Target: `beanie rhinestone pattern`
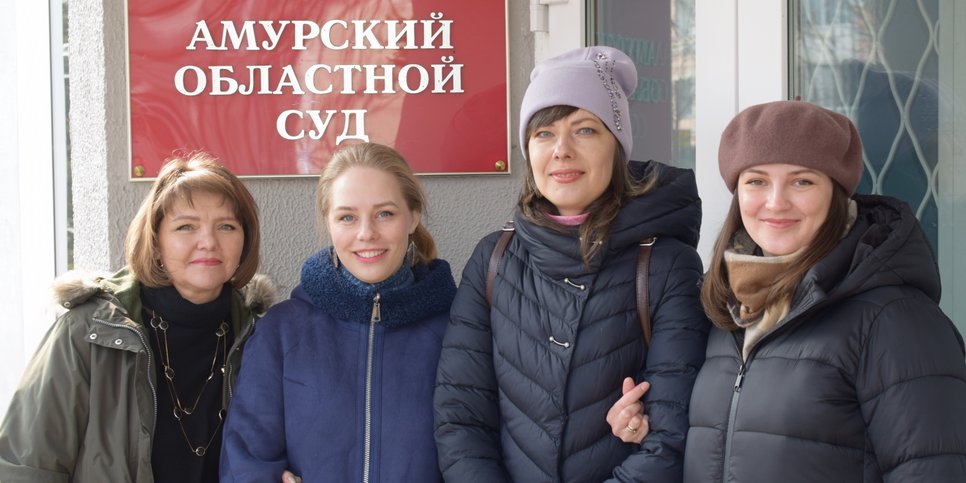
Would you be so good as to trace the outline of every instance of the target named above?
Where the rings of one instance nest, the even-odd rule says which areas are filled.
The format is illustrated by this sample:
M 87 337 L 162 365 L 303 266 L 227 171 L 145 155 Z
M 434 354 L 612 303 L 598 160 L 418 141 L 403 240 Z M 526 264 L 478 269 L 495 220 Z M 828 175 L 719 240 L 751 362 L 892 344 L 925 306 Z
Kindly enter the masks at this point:
M 599 52 L 596 56 L 594 62 L 598 75 L 610 97 L 613 114 L 614 124 L 617 131 L 622 131 L 622 125 L 621 114 L 618 102 L 622 97 L 621 91 L 613 75 L 613 69 L 615 61 L 602 52 Z M 605 67 L 601 68 L 601 62 L 603 62 Z

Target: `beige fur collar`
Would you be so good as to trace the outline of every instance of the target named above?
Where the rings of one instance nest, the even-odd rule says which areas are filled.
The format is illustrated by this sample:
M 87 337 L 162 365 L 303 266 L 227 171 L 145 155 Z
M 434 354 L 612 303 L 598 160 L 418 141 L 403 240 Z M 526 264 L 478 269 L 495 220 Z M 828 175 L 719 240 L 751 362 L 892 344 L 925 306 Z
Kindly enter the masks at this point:
M 104 273 L 95 273 L 73 270 L 66 273 L 55 279 L 52 288 L 52 293 L 54 302 L 62 306 L 69 308 L 83 303 L 95 294 L 104 290 L 100 283 L 100 281 L 109 277 L 111 275 Z

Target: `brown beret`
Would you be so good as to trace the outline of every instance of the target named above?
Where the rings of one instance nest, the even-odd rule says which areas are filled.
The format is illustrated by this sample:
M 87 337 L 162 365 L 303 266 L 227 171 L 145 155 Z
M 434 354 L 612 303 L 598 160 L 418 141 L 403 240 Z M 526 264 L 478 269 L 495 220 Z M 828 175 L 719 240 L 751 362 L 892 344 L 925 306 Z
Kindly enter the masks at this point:
M 823 172 L 843 186 L 851 197 L 861 178 L 863 168 L 861 140 L 852 122 L 843 115 L 804 101 L 779 101 L 752 106 L 742 111 L 728 124 L 722 135 L 719 147 L 719 171 L 730 192 L 735 191 L 739 176 L 745 169 L 758 165 L 775 163 L 799 165 Z

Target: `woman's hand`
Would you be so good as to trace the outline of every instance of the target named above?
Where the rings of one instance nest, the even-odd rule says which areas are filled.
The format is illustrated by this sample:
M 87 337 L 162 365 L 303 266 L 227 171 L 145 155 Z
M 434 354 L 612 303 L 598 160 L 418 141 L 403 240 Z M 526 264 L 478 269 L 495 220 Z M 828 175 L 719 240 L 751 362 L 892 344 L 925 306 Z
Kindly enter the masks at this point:
M 631 377 L 626 377 L 623 382 L 622 390 L 623 395 L 609 410 L 606 419 L 612 429 L 613 434 L 626 443 L 640 443 L 648 433 L 649 428 L 648 417 L 644 412 L 644 408 L 641 400 L 651 385 L 646 381 L 636 385 Z
M 282 475 L 282 483 L 302 483 L 301 477 L 295 476 L 290 470 L 285 470 Z

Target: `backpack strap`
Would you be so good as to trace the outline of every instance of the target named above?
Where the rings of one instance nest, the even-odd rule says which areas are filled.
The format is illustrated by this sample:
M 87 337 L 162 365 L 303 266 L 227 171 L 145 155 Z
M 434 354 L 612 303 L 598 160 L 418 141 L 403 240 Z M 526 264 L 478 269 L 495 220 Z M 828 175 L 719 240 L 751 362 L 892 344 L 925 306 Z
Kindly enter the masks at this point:
M 651 250 L 658 237 L 651 237 L 641 241 L 637 261 L 635 281 L 636 295 L 636 304 L 640 326 L 646 347 L 650 347 L 652 331 L 649 315 L 648 294 L 649 265 Z M 500 262 L 507 246 L 515 231 L 512 221 L 508 221 L 502 228 L 503 232 L 499 238 L 492 252 L 488 263 L 485 290 L 485 295 L 488 306 L 492 306 L 493 287 Z
M 649 315 L 648 292 L 649 265 L 651 250 L 658 237 L 651 237 L 641 241 L 637 262 L 636 275 L 636 295 L 638 316 L 646 348 L 650 347 L 652 331 Z
M 502 233 L 495 246 L 489 260 L 487 271 L 485 290 L 486 301 L 488 306 L 492 306 L 493 287 L 499 264 L 505 250 L 514 233 L 515 229 L 513 221 L 507 221 L 502 228 Z

